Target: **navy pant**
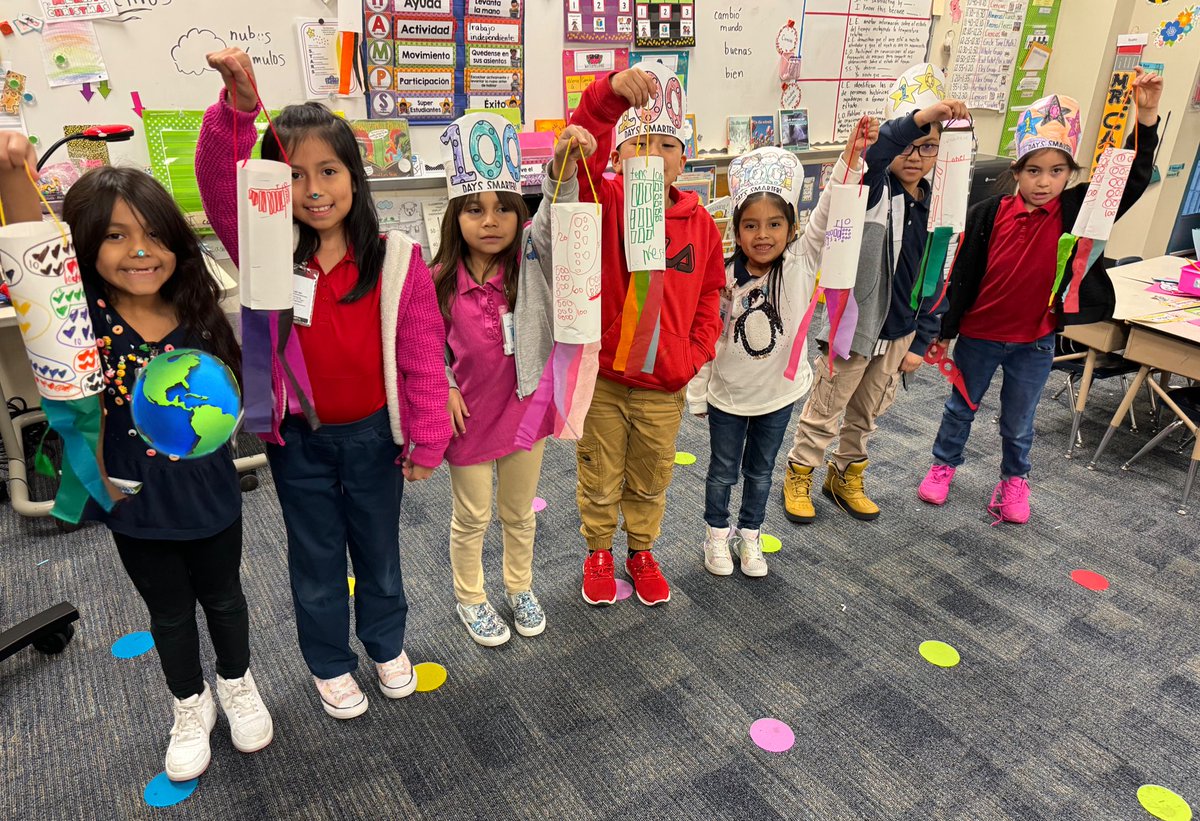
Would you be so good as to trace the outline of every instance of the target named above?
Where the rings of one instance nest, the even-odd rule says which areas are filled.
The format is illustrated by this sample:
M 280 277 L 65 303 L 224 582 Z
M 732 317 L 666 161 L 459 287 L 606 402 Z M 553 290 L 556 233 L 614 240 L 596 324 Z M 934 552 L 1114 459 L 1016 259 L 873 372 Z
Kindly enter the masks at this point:
M 174 696 L 181 700 L 203 692 L 204 684 L 200 658 L 196 606 L 198 601 L 205 613 L 208 631 L 215 651 L 217 674 L 226 679 L 241 678 L 249 665 L 248 612 L 239 576 L 242 547 L 242 520 L 240 516 L 231 526 L 211 537 L 193 540 L 169 540 L 141 539 L 113 532 L 113 538 L 123 565 L 149 611 L 151 631 L 168 686 Z
M 711 455 L 706 480 L 704 521 L 713 528 L 728 528 L 731 491 L 741 475 L 744 479 L 738 528 L 759 529 L 763 523 L 775 461 L 792 414 L 793 403 L 766 415 L 747 417 L 727 413 L 709 404 L 708 413 Z
M 1055 333 L 1030 343 L 1009 343 L 989 341 L 960 336 L 953 350 L 953 358 L 962 374 L 971 399 L 978 405 L 985 394 L 997 369 L 1003 369 L 999 424 L 1002 443 L 1001 473 L 1003 478 L 1026 477 L 1031 470 L 1030 453 L 1034 436 L 1035 411 L 1050 373 L 1054 352 Z M 932 449 L 935 463 L 957 467 L 964 462 L 963 453 L 975 414 L 955 388 L 945 403 L 942 422 Z
M 393 659 L 403 651 L 407 610 L 400 565 L 398 531 L 403 482 L 401 467 L 395 463 L 401 449 L 392 440 L 386 408 L 354 423 L 323 426 L 314 432 L 300 417 L 292 416 L 282 426 L 283 446 L 269 445 L 267 451 L 287 530 L 289 569 L 300 649 L 312 675 L 322 679 L 334 678 L 357 669 L 358 658 L 349 645 L 349 602 L 346 555 L 348 547 L 356 578 L 354 598 L 356 633 L 372 659 L 381 663 Z

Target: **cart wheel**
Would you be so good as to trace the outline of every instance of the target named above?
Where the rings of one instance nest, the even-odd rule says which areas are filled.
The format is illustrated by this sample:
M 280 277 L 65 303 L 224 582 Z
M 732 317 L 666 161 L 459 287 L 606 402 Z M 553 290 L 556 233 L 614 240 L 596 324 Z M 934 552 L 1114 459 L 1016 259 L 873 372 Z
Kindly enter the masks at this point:
M 74 634 L 74 626 L 68 623 L 60 631 L 43 636 L 33 642 L 34 648 L 45 655 L 52 655 L 60 653 L 68 646 Z
M 259 481 L 257 475 L 252 472 L 242 475 L 240 478 L 240 487 L 242 492 L 248 492 L 257 489 L 259 485 Z

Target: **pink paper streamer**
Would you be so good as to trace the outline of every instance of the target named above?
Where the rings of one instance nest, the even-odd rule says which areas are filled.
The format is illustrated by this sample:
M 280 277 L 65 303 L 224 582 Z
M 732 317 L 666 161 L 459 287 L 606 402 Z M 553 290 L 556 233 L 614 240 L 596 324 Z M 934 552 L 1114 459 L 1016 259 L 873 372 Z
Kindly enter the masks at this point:
M 831 322 L 830 337 L 830 349 L 834 356 L 849 360 L 854 335 L 857 325 L 859 311 L 852 289 L 840 290 L 826 291 L 827 306 L 831 308 L 831 317 L 835 317 L 837 321 Z M 834 294 L 834 303 L 830 305 L 830 294 Z
M 787 367 L 783 375 L 789 380 L 794 381 L 796 376 L 801 356 L 804 349 L 808 332 L 822 289 L 818 286 L 813 293 L 805 313 L 802 318 L 794 336 Z

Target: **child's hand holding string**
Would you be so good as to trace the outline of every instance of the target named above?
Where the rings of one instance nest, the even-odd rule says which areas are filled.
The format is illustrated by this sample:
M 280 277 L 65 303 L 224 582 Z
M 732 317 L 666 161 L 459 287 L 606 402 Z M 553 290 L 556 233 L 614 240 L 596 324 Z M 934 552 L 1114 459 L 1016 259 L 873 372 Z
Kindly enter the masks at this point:
M 654 81 L 650 74 L 639 68 L 635 67 L 616 73 L 610 82 L 614 93 L 624 98 L 633 108 L 642 108 L 650 101 L 654 85 Z
M 246 52 L 239 48 L 234 47 L 220 50 L 206 55 L 208 65 L 219 72 L 225 84 L 230 105 L 236 100 L 238 110 L 249 113 L 257 110 L 258 96 L 255 90 L 255 77 L 252 62 Z
M 854 170 L 855 158 L 860 158 L 866 150 L 878 140 L 880 124 L 878 119 L 864 114 L 855 126 L 842 157 L 847 166 Z
M 1152 127 L 1157 124 L 1159 106 L 1163 90 L 1163 78 L 1156 73 L 1146 72 L 1143 67 L 1138 66 L 1134 69 L 1136 75 L 1132 85 L 1132 89 L 1137 107 L 1138 123 Z
M 30 180 L 29 175 L 36 167 L 37 159 L 33 146 L 24 134 L 14 131 L 0 131 L 0 215 L 4 216 L 0 222 L 36 222 L 41 220 L 41 206 L 37 192 Z
M 554 179 L 562 178 L 568 179 L 574 176 L 577 170 L 577 162 L 581 155 L 585 159 L 591 156 L 597 149 L 597 142 L 590 132 L 580 126 L 570 125 L 563 130 L 555 146 L 553 162 L 551 168 L 551 174 Z

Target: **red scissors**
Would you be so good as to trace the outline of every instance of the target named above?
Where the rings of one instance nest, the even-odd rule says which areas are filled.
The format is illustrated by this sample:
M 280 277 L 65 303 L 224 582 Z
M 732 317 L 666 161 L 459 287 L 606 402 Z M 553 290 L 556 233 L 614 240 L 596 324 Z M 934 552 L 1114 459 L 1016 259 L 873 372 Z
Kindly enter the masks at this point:
M 924 356 L 925 362 L 935 366 L 959 392 L 972 411 L 977 410 L 977 404 L 971 400 L 962 374 L 948 353 L 949 345 L 939 340 L 931 343 Z

